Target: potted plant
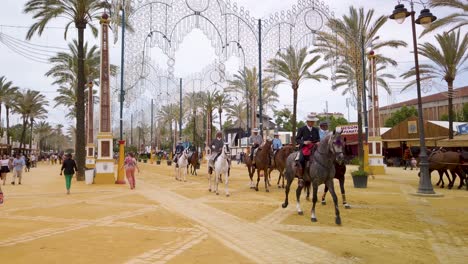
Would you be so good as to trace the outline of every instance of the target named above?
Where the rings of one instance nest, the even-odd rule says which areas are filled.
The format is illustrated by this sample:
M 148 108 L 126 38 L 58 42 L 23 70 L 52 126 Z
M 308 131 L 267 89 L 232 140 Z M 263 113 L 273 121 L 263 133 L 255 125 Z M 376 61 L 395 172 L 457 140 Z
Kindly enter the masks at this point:
M 167 161 L 167 165 L 170 166 L 172 165 L 172 160 L 168 159 Z
M 355 188 L 367 188 L 368 174 L 369 173 L 361 169 L 360 169 L 356 171 L 352 171 L 351 174 L 353 179 L 353 183 Z
M 159 165 L 161 164 L 161 157 L 162 156 L 158 155 L 157 156 L 156 164 Z

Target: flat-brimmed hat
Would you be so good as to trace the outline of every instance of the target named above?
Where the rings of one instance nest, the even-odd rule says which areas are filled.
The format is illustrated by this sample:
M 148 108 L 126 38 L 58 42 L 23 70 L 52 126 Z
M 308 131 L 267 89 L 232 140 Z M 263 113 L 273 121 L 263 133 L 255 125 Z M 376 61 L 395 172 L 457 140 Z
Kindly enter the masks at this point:
M 274 132 L 273 136 L 274 135 L 275 136 L 279 136 L 279 133 L 278 132 Z
M 315 122 L 319 120 L 316 116 L 315 114 L 308 114 L 307 117 L 306 121 L 308 122 L 311 121 Z
M 252 132 L 257 133 L 259 132 L 259 129 L 258 128 L 254 128 L 253 127 Z

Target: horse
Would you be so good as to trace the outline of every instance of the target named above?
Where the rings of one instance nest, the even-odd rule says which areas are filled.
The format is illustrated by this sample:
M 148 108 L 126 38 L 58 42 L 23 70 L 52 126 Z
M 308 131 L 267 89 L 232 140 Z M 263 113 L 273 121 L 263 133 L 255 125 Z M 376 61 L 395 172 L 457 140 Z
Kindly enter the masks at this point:
M 190 166 L 190 171 L 191 175 L 195 175 L 198 176 L 196 171 L 199 165 L 200 165 L 199 162 L 198 151 L 193 151 L 190 157 L 189 158 L 187 168 L 187 174 Z
M 289 155 L 293 152 L 294 152 L 294 147 L 290 145 L 287 145 L 282 148 L 275 153 L 272 159 L 273 161 L 268 172 L 268 176 L 270 179 L 270 175 L 273 170 L 278 170 L 280 172 L 277 184 L 278 188 L 283 188 L 285 187 L 284 182 L 284 172 L 286 165 L 286 160 Z M 279 183 L 282 178 L 282 185 L 281 187 Z
M 334 201 L 335 209 L 335 223 L 340 226 L 341 220 L 338 206 L 338 202 L 333 183 L 333 179 L 335 175 L 335 167 L 333 163 L 335 161 L 340 164 L 344 162 L 343 145 L 341 141 L 341 130 L 335 130 L 323 138 L 318 145 L 316 150 L 309 158 L 310 165 L 308 170 L 304 170 L 304 174 L 303 179 L 306 184 L 311 183 L 313 190 L 313 203 L 311 211 L 311 221 L 316 223 L 315 207 L 317 200 L 317 196 L 318 186 L 324 183 L 329 189 Z M 285 208 L 288 206 L 288 197 L 290 186 L 296 174 L 296 163 L 295 159 L 296 153 L 292 153 L 287 159 L 285 175 L 287 182 L 285 190 L 285 200 L 281 207 Z M 302 190 L 304 184 L 300 183 L 296 191 L 296 195 L 297 203 L 296 207 L 299 215 L 304 214 L 300 206 L 300 197 Z
M 451 189 L 455 182 L 457 175 L 460 177 L 460 184 L 458 189 L 462 188 L 465 178 L 465 174 L 462 168 L 463 159 L 462 155 L 458 152 L 450 151 L 444 151 L 440 149 L 432 152 L 431 153 L 428 158 L 429 166 L 429 174 L 431 174 L 434 170 L 438 171 L 440 177 L 439 182 L 435 185 L 439 185 L 440 182 L 442 182 L 441 188 L 444 188 L 443 176 L 444 172 L 449 180 L 448 188 Z M 452 181 L 447 172 L 448 170 L 452 175 Z M 420 174 L 418 172 L 418 177 Z
M 256 168 L 252 165 L 252 161 L 250 157 L 250 155 L 245 155 L 244 158 L 244 162 L 247 168 L 250 180 L 250 189 L 254 189 L 255 187 L 253 180 L 253 176 L 255 172 Z
M 186 177 L 187 173 L 186 169 L 188 165 L 188 149 L 187 149 L 183 151 L 177 161 L 177 167 L 176 169 L 178 170 L 176 176 L 176 180 L 182 181 L 186 182 Z M 183 178 L 181 177 L 182 175 L 180 174 L 183 174 Z
M 334 161 L 335 170 L 335 174 L 334 178 L 339 180 L 340 188 L 342 196 L 343 202 L 343 204 L 346 209 L 350 209 L 352 207 L 347 203 L 346 198 L 344 186 L 345 180 L 346 166 L 344 163 L 340 164 L 338 162 Z M 328 191 L 328 187 L 326 185 L 322 196 L 321 203 L 322 205 L 326 205 L 326 201 L 325 198 Z M 308 192 L 307 197 L 310 196 Z
M 227 144 L 225 144 L 222 150 L 220 155 L 219 155 L 214 163 L 214 174 L 215 172 L 214 187 L 213 189 L 216 193 L 216 195 L 219 195 L 218 188 L 218 184 L 221 179 L 221 175 L 223 175 L 225 179 L 225 188 L 226 196 L 229 197 L 230 195 L 228 187 L 229 177 L 230 163 L 229 161 L 230 157 L 230 153 L 229 148 Z M 212 174 L 209 174 L 209 190 L 211 193 L 212 189 Z
M 265 185 L 266 192 L 269 192 L 269 181 L 268 172 L 270 165 L 270 154 L 272 142 L 271 140 L 267 139 L 264 144 L 260 147 L 258 149 L 254 158 L 255 160 L 255 167 L 257 171 L 257 183 L 255 189 L 257 191 L 259 190 L 258 187 L 261 175 L 265 176 L 264 177 Z M 262 171 L 262 174 L 259 172 Z

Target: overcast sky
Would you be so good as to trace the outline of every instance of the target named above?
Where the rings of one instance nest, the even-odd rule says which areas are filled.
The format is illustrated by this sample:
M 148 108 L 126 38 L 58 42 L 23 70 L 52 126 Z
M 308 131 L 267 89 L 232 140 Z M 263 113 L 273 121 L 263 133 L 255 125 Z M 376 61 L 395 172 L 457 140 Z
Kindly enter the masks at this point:
M 20 88 L 38 90 L 45 94 L 50 101 L 48 121 L 53 124 L 73 124 L 70 120 L 63 118 L 67 110 L 60 106 L 54 109 L 55 102 L 51 99 L 58 95 L 56 91 L 57 87 L 52 85 L 53 79 L 43 76 L 51 66 L 45 63 L 40 63 L 20 55 L 0 42 L 0 76 L 4 76 Z M 328 112 L 341 112 L 348 118 L 348 109 L 346 105 L 346 96 L 342 96 L 340 91 L 331 91 L 329 82 L 323 82 L 319 84 L 312 82 L 306 82 L 300 89 L 299 93 L 298 118 L 302 119 L 310 112 L 323 112 L 328 101 Z M 175 76 L 182 77 L 189 75 L 212 63 L 215 58 L 214 51 L 206 37 L 199 33 L 192 33 L 187 36 L 176 55 Z M 401 48 L 397 50 L 381 50 L 385 55 L 396 59 L 399 63 L 398 68 L 390 68 L 387 72 L 399 75 L 414 65 L 411 41 L 411 27 L 408 21 L 401 25 L 389 20 L 379 33 L 380 40 L 393 39 L 404 40 L 409 44 L 407 48 Z M 23 6 L 26 0 L 2 0 L 2 7 L 0 11 L 0 33 L 19 39 L 24 40 L 28 28 L 33 22 L 31 16 L 23 13 Z M 372 8 L 376 10 L 375 17 L 391 14 L 397 2 L 396 0 L 325 0 L 337 17 L 347 14 L 349 6 Z M 249 10 L 252 17 L 263 18 L 274 12 L 288 9 L 297 2 L 293 0 L 237 0 L 238 4 Z M 32 43 L 45 46 L 44 50 L 57 50 L 50 47 L 59 47 L 66 48 L 67 43 L 63 38 L 63 20 L 49 24 L 50 28 L 39 38 L 33 38 Z M 379 93 L 381 106 L 403 101 L 416 97 L 415 87 L 403 93 L 399 93 L 404 84 L 402 79 L 389 81 L 394 95 L 388 96 L 381 89 Z M 281 102 L 276 107 L 280 108 L 292 105 L 292 90 L 287 86 L 279 86 L 278 90 Z M 425 84 L 423 91 L 426 95 L 446 90 L 446 85 L 442 82 L 437 80 L 429 84 Z M 120 44 L 111 44 L 111 62 L 120 65 Z M 468 73 L 457 77 L 455 87 L 467 86 Z M 146 97 L 144 100 L 125 110 L 126 114 L 136 111 L 149 101 Z M 440 18 L 449 14 L 451 10 L 435 9 L 431 12 Z M 229 71 L 236 71 L 236 59 L 227 63 Z M 433 34 L 418 40 L 420 43 L 428 41 L 434 42 Z M 69 33 L 68 42 L 76 36 L 76 30 L 71 27 Z M 86 30 L 86 39 L 93 43 L 96 43 L 90 32 Z M 351 107 L 350 118 L 352 122 L 356 120 L 355 110 Z M 12 117 L 13 124 L 20 122 L 18 117 Z M 155 62 L 163 65 L 167 62 L 163 60 Z M 418 26 L 416 31 L 421 32 L 423 27 Z M 418 14 L 422 6 L 416 6 Z M 114 115 L 113 119 L 116 123 L 118 118 Z M 421 62 L 425 62 L 425 58 L 420 57 Z

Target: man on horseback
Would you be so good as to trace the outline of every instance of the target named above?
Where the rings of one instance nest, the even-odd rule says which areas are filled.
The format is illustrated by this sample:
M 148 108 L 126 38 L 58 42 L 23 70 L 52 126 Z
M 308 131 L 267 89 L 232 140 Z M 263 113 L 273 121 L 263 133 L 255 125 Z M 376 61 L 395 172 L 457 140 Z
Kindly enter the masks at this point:
M 296 143 L 300 144 L 299 149 L 300 149 L 299 154 L 296 158 L 297 165 L 298 169 L 298 175 L 303 176 L 306 165 L 306 161 L 310 159 L 309 158 L 312 153 L 313 148 L 315 143 L 319 142 L 320 140 L 319 130 L 314 126 L 315 122 L 319 120 L 314 114 L 309 114 L 306 121 L 307 125 L 299 129 L 296 138 Z
M 280 138 L 279 140 L 279 134 L 278 132 L 274 132 L 274 139 L 272 141 L 272 145 L 273 151 L 275 154 L 278 150 L 282 148 L 282 143 Z
M 209 159 L 209 166 L 208 164 L 209 169 L 208 173 L 211 174 L 212 174 L 215 161 L 220 154 L 221 154 L 224 144 L 224 142 L 222 138 L 222 133 L 223 132 L 219 131 L 216 133 L 216 137 L 213 141 L 212 139 L 211 152 L 212 153 Z
M 250 139 L 251 149 L 250 158 L 252 162 L 252 166 L 255 167 L 255 158 L 254 158 L 259 146 L 263 143 L 263 139 L 261 135 L 257 134 L 259 133 L 259 129 L 258 128 L 254 128 L 252 131 L 253 135 L 251 135 Z
M 185 149 L 183 145 L 181 140 L 179 140 L 176 147 L 175 151 L 175 155 L 173 161 L 176 165 L 177 168 L 177 165 L 178 167 L 177 162 L 180 156 Z
M 328 122 L 326 121 L 322 121 L 321 123 L 320 121 L 319 128 L 320 126 L 319 134 L 320 140 L 324 138 L 329 132 L 328 127 Z

